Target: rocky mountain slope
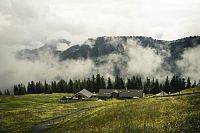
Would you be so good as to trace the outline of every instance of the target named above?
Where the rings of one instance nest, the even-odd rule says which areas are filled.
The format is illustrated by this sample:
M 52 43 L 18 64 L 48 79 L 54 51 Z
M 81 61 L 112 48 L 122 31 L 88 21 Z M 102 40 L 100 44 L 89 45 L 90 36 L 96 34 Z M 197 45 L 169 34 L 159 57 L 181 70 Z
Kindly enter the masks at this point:
M 104 37 L 90 38 L 81 45 L 74 45 L 63 51 L 56 50 L 56 45 L 49 44 L 45 44 L 45 45 L 37 49 L 30 50 L 28 49 L 17 52 L 17 57 L 23 59 L 31 59 L 29 60 L 36 59 L 41 54 L 47 51 L 51 53 L 60 59 L 60 61 L 64 61 L 70 59 L 89 59 L 87 58 L 93 59 L 96 65 L 106 63 L 109 61 L 109 56 L 115 54 L 121 56 L 115 60 L 112 59 L 112 61 L 115 65 L 116 71 L 121 69 L 121 67 L 126 65 L 129 60 L 130 50 L 129 52 L 129 48 L 136 45 L 145 49 L 150 49 L 157 55 L 161 56 L 163 60 L 162 67 L 166 70 L 175 73 L 179 73 L 179 70 L 176 65 L 176 61 L 182 59 L 182 55 L 186 49 L 197 47 L 196 46 L 200 45 L 200 37 L 198 36 L 188 37 L 176 40 L 171 41 L 157 40 L 150 37 L 138 36 L 120 36 L 112 37 L 106 36 Z M 68 40 L 58 40 L 60 41 L 64 41 L 64 43 L 69 44 Z

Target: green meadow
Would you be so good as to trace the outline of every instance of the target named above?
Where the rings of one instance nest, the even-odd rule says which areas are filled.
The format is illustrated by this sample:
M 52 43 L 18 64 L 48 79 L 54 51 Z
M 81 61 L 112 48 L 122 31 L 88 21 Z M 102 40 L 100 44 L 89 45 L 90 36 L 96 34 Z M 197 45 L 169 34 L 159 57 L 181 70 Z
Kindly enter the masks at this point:
M 72 101 L 68 103 L 60 103 L 58 99 L 65 95 L 72 95 L 63 93 L 57 94 L 38 94 L 18 96 L 0 96 L 0 132 L 32 132 L 31 127 L 35 124 L 58 117 L 87 108 L 87 111 L 75 116 L 73 116 L 60 122 L 49 125 L 43 132 L 50 132 L 54 133 L 57 132 L 66 133 L 70 132 L 75 133 L 96 133 L 94 132 L 103 133 L 110 133 L 114 132 L 117 133 L 148 132 L 156 132 L 160 133 L 167 132 L 200 132 L 200 92 L 198 88 L 194 90 L 190 89 L 180 93 L 182 94 L 196 92 L 195 94 L 180 95 L 165 97 L 146 97 L 141 99 L 119 100 L 113 99 L 104 101 L 100 100 L 80 101 Z

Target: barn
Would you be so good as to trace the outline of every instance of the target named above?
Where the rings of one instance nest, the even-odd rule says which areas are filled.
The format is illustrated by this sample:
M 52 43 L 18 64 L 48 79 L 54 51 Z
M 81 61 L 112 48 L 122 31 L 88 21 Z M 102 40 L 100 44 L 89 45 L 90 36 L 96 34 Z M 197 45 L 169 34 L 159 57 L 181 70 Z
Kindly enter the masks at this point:
M 141 98 L 143 97 L 143 90 L 126 89 L 100 89 L 99 91 L 99 95 L 97 96 L 101 99 L 114 98 L 116 98 L 125 99 L 138 97 Z
M 84 89 L 80 91 L 73 96 L 72 95 L 72 99 L 87 99 L 92 97 L 96 95 L 94 94 L 89 91 L 85 89 Z

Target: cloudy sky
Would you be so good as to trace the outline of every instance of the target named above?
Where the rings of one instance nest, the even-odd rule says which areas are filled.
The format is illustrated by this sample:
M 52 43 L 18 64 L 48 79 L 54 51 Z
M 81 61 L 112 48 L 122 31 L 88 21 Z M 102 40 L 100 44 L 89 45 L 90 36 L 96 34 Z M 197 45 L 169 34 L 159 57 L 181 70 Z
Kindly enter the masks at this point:
M 22 60 L 17 60 L 13 51 L 14 51 L 24 48 L 35 48 L 41 46 L 45 42 L 56 39 L 66 39 L 72 42 L 72 44 L 82 43 L 90 37 L 107 36 L 140 36 L 138 35 L 149 36 L 159 39 L 172 40 L 188 36 L 196 35 L 200 35 L 200 0 L 97 0 L 15 0 L 0 0 L 0 83 L 0 89 L 4 89 L 11 86 L 16 83 L 26 83 L 32 80 L 43 80 L 47 79 L 52 80 L 57 79 L 58 77 L 67 79 L 67 77 L 80 77 L 81 73 L 83 77 L 90 74 L 92 70 L 109 70 L 114 66 L 109 65 L 94 69 L 94 64 L 90 60 L 86 61 L 69 61 L 61 63 L 49 55 L 42 56 L 46 61 L 40 60 L 33 62 Z M 144 73 L 155 75 L 152 70 L 159 68 L 162 60 L 159 56 L 155 55 L 151 49 L 142 49 L 139 47 L 130 48 L 130 57 L 139 57 L 139 60 L 143 60 L 143 62 L 137 62 L 137 65 L 135 60 L 130 60 L 130 67 L 133 62 L 135 66 L 144 66 L 143 63 L 150 69 Z M 190 76 L 194 78 L 199 77 L 199 64 L 190 65 L 191 61 L 200 59 L 197 55 L 199 48 L 198 49 L 185 52 L 183 61 L 178 62 L 178 66 L 184 69 L 186 64 L 185 76 Z M 137 67 L 129 70 L 132 73 L 142 72 L 142 70 Z M 148 59 L 151 58 L 150 62 L 146 61 L 146 55 L 148 55 Z M 164 75 L 169 75 L 165 73 Z
M 4 45 L 33 44 L 33 42 L 51 40 L 51 39 L 64 38 L 75 43 L 81 43 L 90 37 L 113 35 L 139 35 L 150 36 L 159 39 L 164 39 L 171 40 L 187 36 L 200 34 L 200 0 L 0 0 L 0 45 Z

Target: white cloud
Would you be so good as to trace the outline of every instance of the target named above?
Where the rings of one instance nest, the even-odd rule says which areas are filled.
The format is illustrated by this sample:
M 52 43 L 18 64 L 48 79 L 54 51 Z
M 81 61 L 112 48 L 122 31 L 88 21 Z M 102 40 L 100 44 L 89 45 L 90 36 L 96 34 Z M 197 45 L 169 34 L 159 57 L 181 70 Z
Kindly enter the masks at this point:
M 81 43 L 91 37 L 115 35 L 140 35 L 156 37 L 160 39 L 175 39 L 187 36 L 200 34 L 200 21 L 199 17 L 200 11 L 200 1 L 198 0 L 140 0 L 71 0 L 8 0 L 0 0 L 0 63 L 0 76 L 1 88 L 3 85 L 2 83 L 24 82 L 28 80 L 40 79 L 41 72 L 44 77 L 51 75 L 50 79 L 58 75 L 65 78 L 63 71 L 66 71 L 71 76 L 76 74 L 70 71 L 70 67 L 77 66 L 73 68 L 79 73 L 87 74 L 94 65 L 89 60 L 85 62 L 83 61 L 67 63 L 61 64 L 67 68 L 61 66 L 55 61 L 52 66 L 43 62 L 35 62 L 35 64 L 30 62 L 16 61 L 10 52 L 28 45 L 38 45 L 43 43 L 34 43 L 37 42 L 45 42 L 48 40 L 64 38 L 75 43 Z M 135 62 L 141 67 L 136 69 L 140 69 L 145 64 L 140 64 L 137 60 L 144 60 L 149 69 L 144 70 L 145 72 L 150 74 L 156 70 L 161 61 L 160 57 L 154 56 L 154 53 L 149 49 L 142 50 L 139 48 L 135 48 L 140 51 L 135 51 L 136 53 L 130 53 L 131 57 L 132 57 L 129 65 Z M 136 60 L 132 60 L 137 52 L 142 55 Z M 33 71 L 33 75 L 26 77 L 25 75 Z M 80 70 L 80 65 L 89 67 Z M 150 54 L 148 58 L 145 57 L 144 53 Z M 129 69 L 130 72 L 134 73 L 133 69 Z M 112 67 L 112 64 L 108 66 L 108 68 Z M 47 75 L 43 71 L 48 71 Z M 104 69 L 104 66 L 98 69 Z M 149 62 L 150 59 L 153 63 Z
M 182 54 L 183 59 L 178 61 L 177 62 L 178 67 L 181 69 L 184 75 L 193 79 L 194 80 L 199 80 L 200 72 L 200 63 L 199 58 L 200 60 L 200 53 L 199 55 L 200 50 L 200 46 L 198 46 L 198 47 L 186 50 L 183 55 Z
M 77 43 L 81 43 L 89 37 L 109 35 L 143 35 L 155 37 L 159 34 L 162 34 L 162 39 L 175 39 L 186 36 L 199 34 L 200 21 L 199 17 L 200 9 L 199 10 L 200 0 L 170 0 L 166 1 L 162 0 L 152 0 L 148 1 L 144 0 L 126 0 L 122 1 L 118 0 L 103 0 L 99 1 L 93 0 L 61 0 L 57 1 L 53 0 L 36 0 L 32 1 L 22 0 L 0 0 L 0 14 L 1 18 L 0 25 L 0 44 L 4 43 L 5 44 L 16 43 L 23 44 L 32 41 L 37 41 L 46 39 L 65 38 Z

